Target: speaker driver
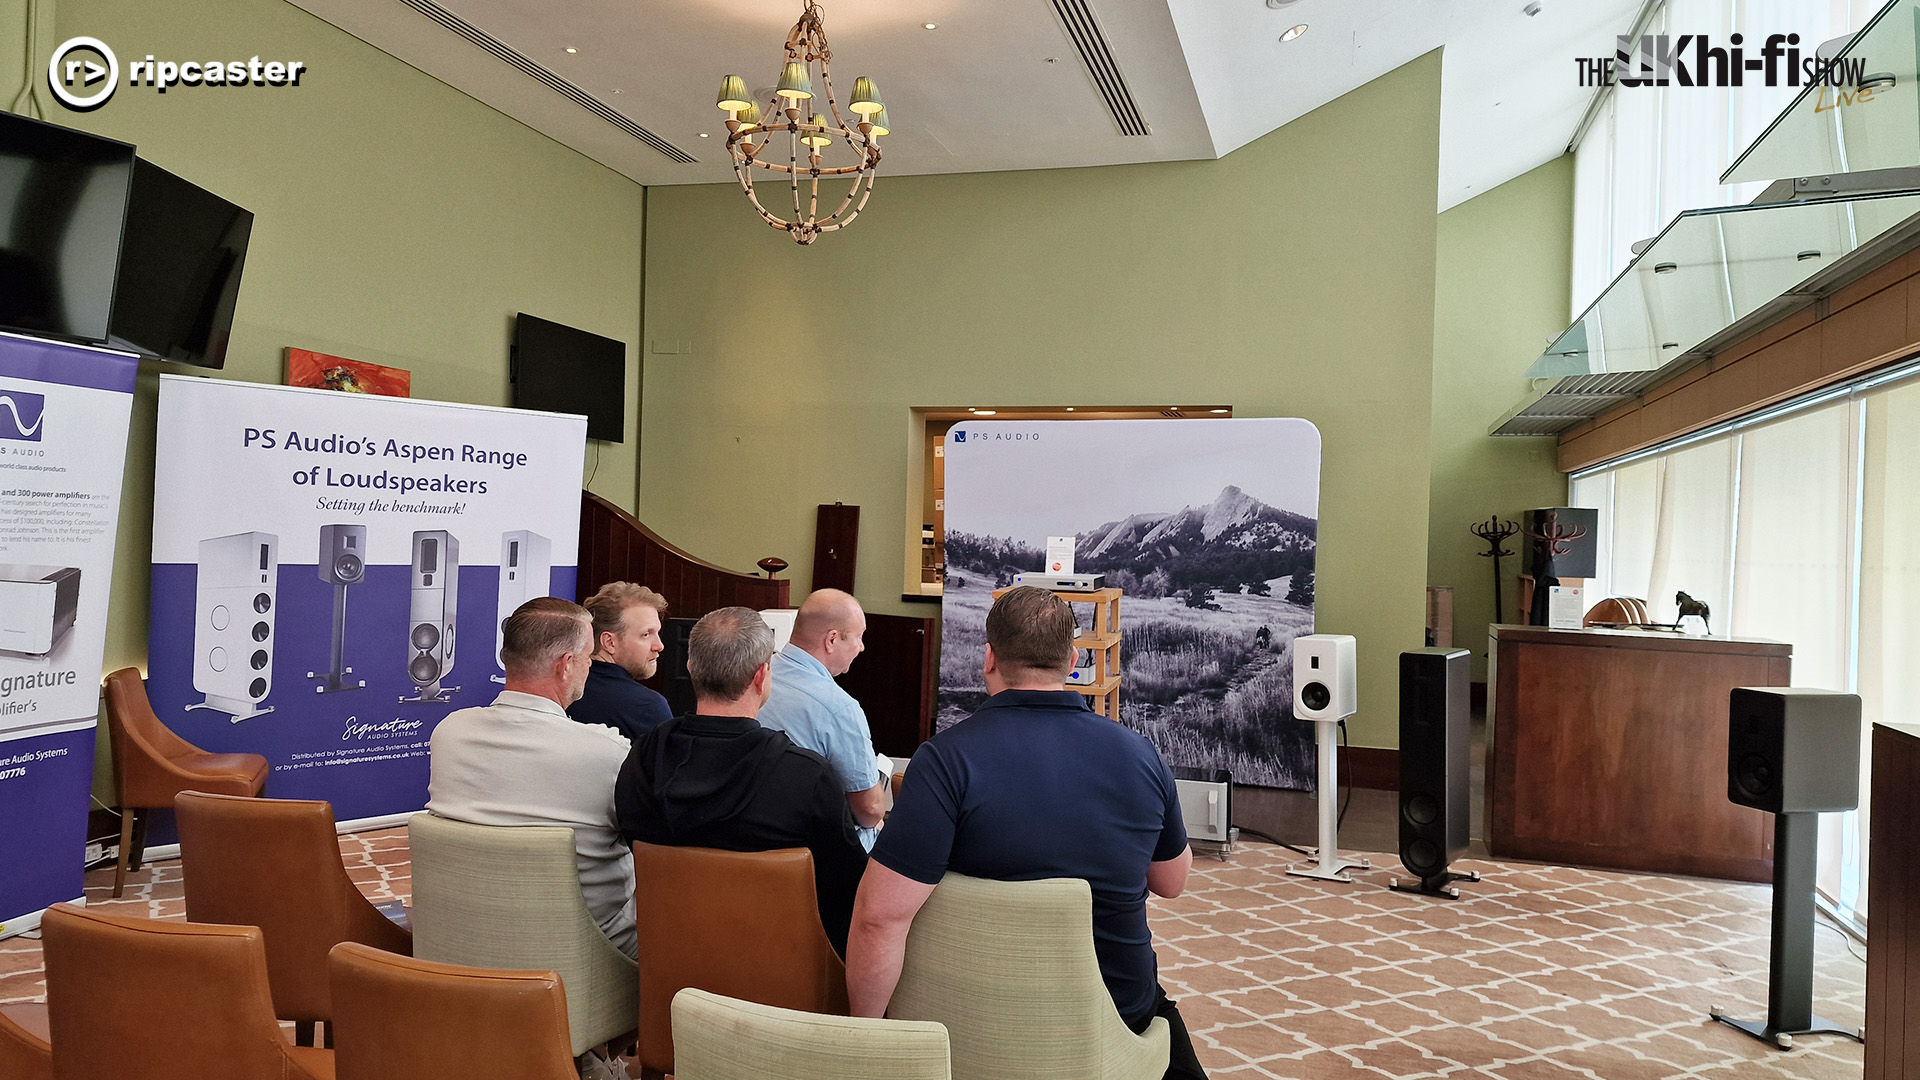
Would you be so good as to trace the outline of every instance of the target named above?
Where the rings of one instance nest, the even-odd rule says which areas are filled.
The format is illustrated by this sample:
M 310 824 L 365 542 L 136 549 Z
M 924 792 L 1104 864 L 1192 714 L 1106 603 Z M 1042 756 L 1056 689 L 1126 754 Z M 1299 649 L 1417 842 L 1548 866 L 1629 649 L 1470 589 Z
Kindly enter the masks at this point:
M 1311 682 L 1302 688 L 1300 694 L 1301 701 L 1308 709 L 1316 712 L 1327 708 L 1331 701 L 1331 692 L 1325 684 L 1318 682 Z
M 441 671 L 438 664 L 433 657 L 424 654 L 415 657 L 409 664 L 409 673 L 415 682 L 424 686 L 434 681 Z
M 440 633 L 437 626 L 431 623 L 422 623 L 415 626 L 411 634 L 411 640 L 415 649 L 425 652 L 433 649 L 440 642 Z
M 259 621 L 254 624 L 251 631 L 252 639 L 258 642 L 264 642 L 270 635 L 271 629 L 268 623 L 264 621 Z
M 266 693 L 269 686 L 265 678 L 254 678 L 249 686 L 249 694 L 251 698 L 256 699 L 263 697 Z
M 1409 797 L 1403 811 L 1410 822 L 1417 826 L 1425 827 L 1435 822 L 1439 815 L 1439 805 L 1430 795 L 1420 794 Z
M 1736 786 L 1743 795 L 1751 799 L 1763 799 L 1774 790 L 1776 779 L 1774 769 L 1768 758 L 1759 754 L 1748 754 L 1739 760 L 1734 771 L 1733 779 Z
M 363 571 L 363 564 L 359 557 L 351 554 L 341 554 L 335 561 L 335 574 L 346 583 L 356 583 L 361 579 Z
M 255 650 L 250 658 L 250 665 L 255 670 L 260 670 L 265 668 L 269 661 L 269 655 L 267 651 L 263 650 Z
M 257 593 L 253 601 L 254 610 L 258 613 L 265 614 L 272 606 L 272 598 L 266 593 Z
M 1434 873 L 1448 865 L 1441 859 L 1439 848 L 1432 842 L 1424 838 L 1417 838 L 1405 845 L 1402 854 L 1402 862 L 1413 873 L 1424 875 Z

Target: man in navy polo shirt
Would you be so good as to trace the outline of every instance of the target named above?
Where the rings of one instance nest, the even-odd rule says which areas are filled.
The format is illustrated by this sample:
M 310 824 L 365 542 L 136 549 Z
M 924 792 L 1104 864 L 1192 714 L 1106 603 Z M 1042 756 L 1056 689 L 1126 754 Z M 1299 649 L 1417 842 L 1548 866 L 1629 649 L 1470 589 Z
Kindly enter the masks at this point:
M 658 592 L 628 581 L 608 582 L 582 604 L 593 618 L 594 649 L 586 686 L 580 699 L 567 709 L 574 721 L 610 727 L 634 742 L 673 716 L 666 698 L 638 681 L 653 676 L 664 644 L 660 633 L 668 602 Z
M 898 801 L 874 847 L 857 896 L 847 952 L 847 979 L 852 1016 L 882 1016 L 899 978 L 907 935 L 912 919 L 947 870 L 1000 881 L 1079 876 L 1091 884 L 1094 945 L 1104 982 L 1123 1021 L 1142 1032 L 1156 1014 L 1167 1018 L 1173 1032 L 1168 1078 L 1204 1078 L 1182 1019 L 1159 985 L 1145 909 L 1147 892 L 1171 899 L 1182 892 L 1191 862 L 1174 779 L 1154 748 L 1136 733 L 1093 712 L 1078 692 L 1064 688 L 1074 657 L 1074 619 L 1067 604 L 1043 590 L 1023 586 L 1003 594 L 987 615 L 984 675 L 991 696 L 972 716 L 924 743 L 913 759 Z

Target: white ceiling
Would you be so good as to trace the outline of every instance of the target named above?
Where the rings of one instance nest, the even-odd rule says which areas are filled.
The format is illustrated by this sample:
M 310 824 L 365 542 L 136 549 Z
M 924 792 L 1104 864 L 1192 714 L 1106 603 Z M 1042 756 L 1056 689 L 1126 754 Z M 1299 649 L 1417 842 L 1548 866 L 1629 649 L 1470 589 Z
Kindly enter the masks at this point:
M 1526 0 L 1280 0 L 1089 0 L 1151 135 L 1121 136 L 1049 0 L 821 0 L 842 102 L 857 74 L 873 76 L 887 102 L 894 133 L 883 142 L 886 173 L 896 176 L 1218 158 L 1435 48 L 1444 47 L 1438 207 L 1444 210 L 1562 153 L 1593 91 L 1578 87 L 1574 57 L 1609 55 L 1639 6 L 1638 0 L 1541 0 L 1537 16 L 1522 13 Z M 712 105 L 722 74 L 738 73 L 755 91 L 775 81 L 786 33 L 800 13 L 801 0 L 289 0 L 298 6 L 643 184 L 730 182 L 723 114 Z M 492 54 L 419 9 L 433 3 L 697 159 L 678 164 L 588 108 Z M 1297 22 L 1310 29 L 1291 43 L 1277 39 Z

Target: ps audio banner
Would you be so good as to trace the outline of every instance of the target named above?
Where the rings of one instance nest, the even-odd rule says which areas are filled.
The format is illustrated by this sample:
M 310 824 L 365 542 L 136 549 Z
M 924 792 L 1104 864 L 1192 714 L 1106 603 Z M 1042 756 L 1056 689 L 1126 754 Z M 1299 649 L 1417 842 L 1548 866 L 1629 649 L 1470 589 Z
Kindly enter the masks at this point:
M 457 708 L 490 703 L 504 680 L 498 657 L 500 622 L 527 598 L 574 595 L 585 428 L 584 417 L 170 376 L 161 379 L 157 444 L 148 692 L 162 722 L 210 752 L 259 752 L 271 761 L 267 796 L 329 800 L 341 822 L 370 822 L 417 810 L 426 804 L 428 738 L 438 721 Z
M 1121 588 L 1120 721 L 1149 738 L 1172 767 L 1226 768 L 1238 784 L 1310 790 L 1314 785 L 1313 725 L 1292 718 L 1292 646 L 1295 636 L 1313 632 L 1321 442 L 1317 428 L 1301 419 L 1099 420 L 1095 421 L 966 421 L 949 430 L 944 451 L 947 576 L 944 589 L 938 726 L 964 719 L 987 695 L 982 673 L 985 621 L 994 589 L 1011 584 L 1015 573 L 1045 569 L 1049 538 L 1071 536 L 1075 572 L 1104 574 L 1106 586 Z M 1087 629 L 1093 612 L 1082 603 L 1075 614 Z
M 0 938 L 33 928 L 47 905 L 81 899 L 86 829 L 109 591 L 136 361 L 131 355 L 0 334 Z

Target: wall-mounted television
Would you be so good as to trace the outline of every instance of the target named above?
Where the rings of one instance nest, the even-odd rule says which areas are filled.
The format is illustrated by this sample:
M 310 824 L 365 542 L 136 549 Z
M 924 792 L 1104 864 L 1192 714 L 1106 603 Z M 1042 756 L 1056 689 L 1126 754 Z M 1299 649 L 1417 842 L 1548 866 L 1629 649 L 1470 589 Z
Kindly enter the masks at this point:
M 99 342 L 108 338 L 134 154 L 132 145 L 0 111 L 0 328 L 78 341 Z
M 613 442 L 623 442 L 625 409 L 625 343 L 520 312 L 516 318 L 510 368 L 514 407 L 585 415 L 588 419 L 588 438 Z
M 111 343 L 154 357 L 216 369 L 224 364 L 253 217 L 252 213 L 146 160 L 138 159 L 134 166 L 110 329 Z

